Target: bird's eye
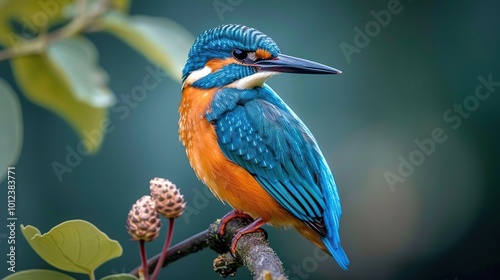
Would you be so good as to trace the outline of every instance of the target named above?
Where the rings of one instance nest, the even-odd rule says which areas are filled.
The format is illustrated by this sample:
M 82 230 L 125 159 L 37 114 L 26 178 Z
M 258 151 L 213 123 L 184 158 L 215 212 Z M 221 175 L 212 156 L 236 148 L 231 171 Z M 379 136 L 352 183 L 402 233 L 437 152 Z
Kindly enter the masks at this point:
M 233 57 L 234 57 L 239 60 L 245 60 L 243 59 L 247 58 L 247 52 L 239 49 L 234 49 L 232 53 Z

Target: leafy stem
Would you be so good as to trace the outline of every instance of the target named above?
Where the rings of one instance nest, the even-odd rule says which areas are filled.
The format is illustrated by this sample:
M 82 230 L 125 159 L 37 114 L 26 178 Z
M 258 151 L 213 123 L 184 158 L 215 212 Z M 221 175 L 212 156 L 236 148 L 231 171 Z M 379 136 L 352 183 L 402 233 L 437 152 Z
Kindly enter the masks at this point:
M 0 61 L 20 56 L 34 54 L 39 54 L 44 52 L 49 43 L 62 39 L 71 37 L 91 27 L 94 22 L 108 11 L 110 6 L 110 0 L 101 0 L 89 7 L 89 0 L 78 0 L 76 14 L 71 21 L 62 27 L 49 33 L 43 32 L 33 39 L 25 40 L 19 38 L 13 45 L 15 46 L 0 51 Z

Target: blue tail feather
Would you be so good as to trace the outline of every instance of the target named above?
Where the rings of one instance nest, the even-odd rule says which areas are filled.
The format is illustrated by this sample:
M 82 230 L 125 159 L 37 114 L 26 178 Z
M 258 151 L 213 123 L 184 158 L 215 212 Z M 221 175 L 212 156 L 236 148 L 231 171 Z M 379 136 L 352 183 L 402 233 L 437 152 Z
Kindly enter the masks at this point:
M 349 263 L 350 263 L 346 254 L 340 244 L 334 241 L 333 238 L 324 237 L 322 240 L 325 245 L 342 269 L 347 270 Z

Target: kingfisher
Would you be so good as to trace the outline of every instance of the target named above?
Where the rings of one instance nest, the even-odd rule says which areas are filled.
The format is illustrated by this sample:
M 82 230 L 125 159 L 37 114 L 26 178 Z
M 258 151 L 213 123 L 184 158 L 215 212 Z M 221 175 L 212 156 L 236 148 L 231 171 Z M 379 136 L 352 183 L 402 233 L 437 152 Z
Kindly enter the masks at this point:
M 188 159 L 197 176 L 213 193 L 218 199 L 229 204 L 234 209 L 221 219 L 219 229 L 222 234 L 226 222 L 236 217 L 251 217 L 253 222 L 236 231 L 229 251 L 235 256 L 238 239 L 245 234 L 258 231 L 265 223 L 277 227 L 293 227 L 308 240 L 335 258 L 342 269 L 347 270 L 349 261 L 340 243 L 339 226 L 342 213 L 338 191 L 331 171 L 312 133 L 283 100 L 265 83 L 267 79 L 280 73 L 339 74 L 339 70 L 319 63 L 283 54 L 272 39 L 256 29 L 237 24 L 227 24 L 207 30 L 197 37 L 189 52 L 187 61 L 182 73 L 182 95 L 179 107 L 179 137 L 186 149 Z

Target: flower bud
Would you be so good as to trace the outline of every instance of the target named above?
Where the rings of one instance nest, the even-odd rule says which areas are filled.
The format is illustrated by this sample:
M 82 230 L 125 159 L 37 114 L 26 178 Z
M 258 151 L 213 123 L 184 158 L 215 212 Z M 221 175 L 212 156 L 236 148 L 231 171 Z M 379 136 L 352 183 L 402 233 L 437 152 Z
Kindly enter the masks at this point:
M 151 195 L 156 205 L 156 211 L 162 215 L 167 218 L 178 218 L 183 212 L 185 210 L 186 204 L 183 197 L 180 193 L 178 187 L 170 181 L 166 179 L 160 178 L 155 178 L 150 181 L 150 185 Z
M 149 195 L 145 195 L 136 202 L 132 207 L 128 215 L 127 224 L 127 229 L 129 233 L 133 239 L 138 240 L 151 241 L 158 237 L 161 226 L 161 220 L 158 213 L 155 209 L 155 204 Z

